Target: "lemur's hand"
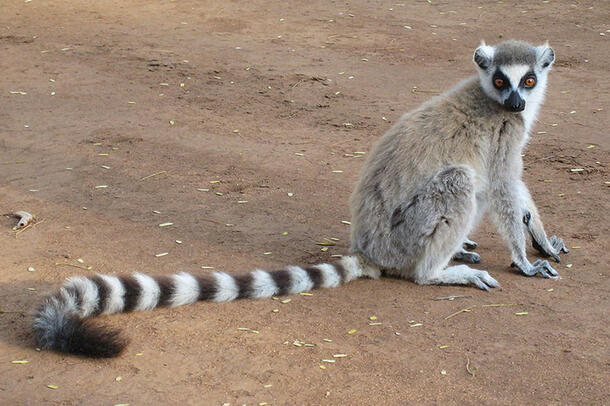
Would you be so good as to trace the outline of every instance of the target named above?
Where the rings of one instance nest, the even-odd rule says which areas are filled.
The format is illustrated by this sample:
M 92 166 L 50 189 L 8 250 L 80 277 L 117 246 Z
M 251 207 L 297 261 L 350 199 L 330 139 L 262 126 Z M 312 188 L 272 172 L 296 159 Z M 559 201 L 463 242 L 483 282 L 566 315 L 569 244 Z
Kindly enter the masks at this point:
M 562 239 L 555 235 L 554 235 L 547 239 L 544 232 L 536 232 L 534 224 L 532 220 L 530 212 L 526 211 L 524 215 L 523 220 L 532 239 L 532 246 L 544 257 L 552 257 L 558 264 L 560 260 L 559 254 L 569 252 Z

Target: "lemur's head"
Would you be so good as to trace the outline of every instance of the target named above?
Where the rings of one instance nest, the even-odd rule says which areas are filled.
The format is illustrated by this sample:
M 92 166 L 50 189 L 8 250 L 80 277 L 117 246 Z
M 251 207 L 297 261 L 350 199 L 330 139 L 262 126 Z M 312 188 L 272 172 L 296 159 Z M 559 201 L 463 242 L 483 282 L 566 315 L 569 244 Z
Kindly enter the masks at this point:
M 520 41 L 507 41 L 494 46 L 487 45 L 483 42 L 474 52 L 473 60 L 479 72 L 481 87 L 487 95 L 510 111 L 519 112 L 525 110 L 527 104 L 537 105 L 542 102 L 547 82 L 547 76 L 555 59 L 554 51 L 547 43 L 540 46 L 534 46 Z

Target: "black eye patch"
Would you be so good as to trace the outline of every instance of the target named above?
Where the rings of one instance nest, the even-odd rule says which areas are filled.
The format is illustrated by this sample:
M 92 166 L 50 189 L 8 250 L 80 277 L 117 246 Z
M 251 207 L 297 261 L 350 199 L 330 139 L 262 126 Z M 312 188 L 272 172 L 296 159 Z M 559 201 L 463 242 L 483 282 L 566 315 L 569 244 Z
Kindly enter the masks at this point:
M 492 83 L 495 88 L 499 90 L 503 90 L 509 87 L 510 85 L 509 79 L 505 76 L 503 72 L 498 69 L 497 69 L 493 75 L 492 78 Z
M 532 71 L 531 71 L 527 73 L 521 78 L 519 85 L 519 87 L 529 89 L 534 88 L 537 83 L 537 78 L 534 72 Z

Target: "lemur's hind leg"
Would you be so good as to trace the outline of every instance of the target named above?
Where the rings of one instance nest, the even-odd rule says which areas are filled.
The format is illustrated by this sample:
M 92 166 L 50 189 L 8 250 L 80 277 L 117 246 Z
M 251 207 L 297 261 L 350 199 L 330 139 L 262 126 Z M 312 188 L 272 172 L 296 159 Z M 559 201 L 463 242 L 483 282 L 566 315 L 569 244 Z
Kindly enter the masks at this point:
M 419 217 L 417 224 L 418 228 L 404 231 L 412 233 L 412 238 L 417 239 L 418 248 L 413 274 L 414 281 L 419 284 L 473 284 L 484 290 L 499 286 L 498 282 L 485 271 L 476 270 L 464 265 L 446 267 L 449 262 L 462 245 L 475 220 L 476 214 L 476 202 L 474 191 L 472 170 L 465 166 L 448 166 L 434 176 L 410 204 L 403 214 L 406 218 L 404 224 L 408 228 L 409 218 L 415 216 Z

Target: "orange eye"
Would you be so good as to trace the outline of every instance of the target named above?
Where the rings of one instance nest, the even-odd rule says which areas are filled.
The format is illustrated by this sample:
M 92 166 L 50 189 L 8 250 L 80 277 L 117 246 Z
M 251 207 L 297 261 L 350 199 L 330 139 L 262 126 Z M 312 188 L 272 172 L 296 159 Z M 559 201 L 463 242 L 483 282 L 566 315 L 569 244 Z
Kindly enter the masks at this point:
M 530 77 L 526 79 L 525 82 L 526 87 L 533 87 L 536 83 L 536 82 L 535 78 L 531 77 Z
M 494 84 L 497 88 L 501 88 L 504 84 L 504 80 L 500 79 L 501 78 L 497 78 L 495 79 L 494 80 Z

